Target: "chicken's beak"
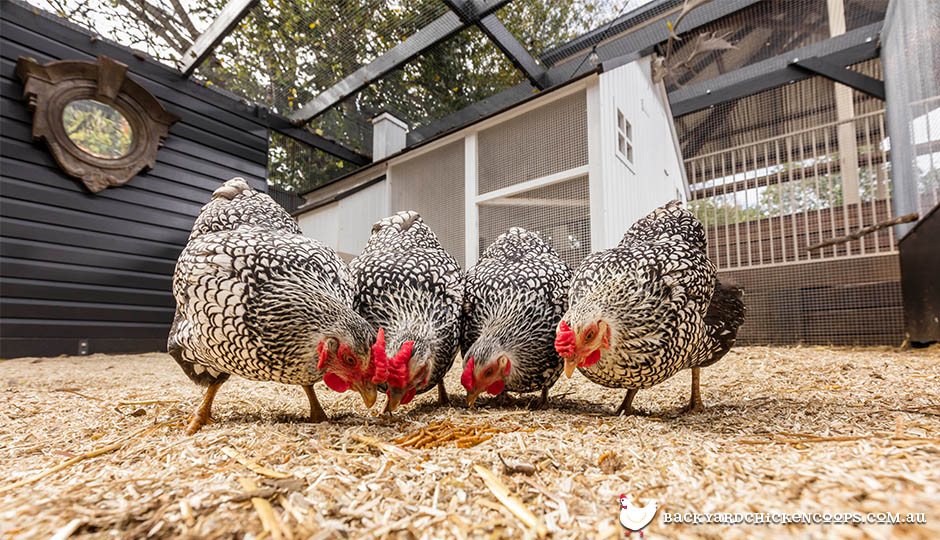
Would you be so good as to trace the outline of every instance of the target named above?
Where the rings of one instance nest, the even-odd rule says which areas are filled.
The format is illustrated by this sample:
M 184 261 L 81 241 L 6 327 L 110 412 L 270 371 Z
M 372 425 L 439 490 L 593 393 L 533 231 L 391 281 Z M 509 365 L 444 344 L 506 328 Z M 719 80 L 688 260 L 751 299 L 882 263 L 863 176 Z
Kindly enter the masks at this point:
M 468 392 L 467 401 L 468 407 L 472 408 L 477 397 L 483 392 L 484 388 L 479 388 L 472 391 Z
M 565 360 L 564 370 L 567 378 L 571 378 L 579 361 L 576 356 Z
M 375 403 L 377 395 L 376 388 L 373 384 L 366 383 L 356 385 L 356 389 L 360 394 L 367 409 L 370 409 Z
M 387 401 L 383 413 L 391 413 L 398 407 L 407 390 L 403 388 L 391 387 L 387 394 Z

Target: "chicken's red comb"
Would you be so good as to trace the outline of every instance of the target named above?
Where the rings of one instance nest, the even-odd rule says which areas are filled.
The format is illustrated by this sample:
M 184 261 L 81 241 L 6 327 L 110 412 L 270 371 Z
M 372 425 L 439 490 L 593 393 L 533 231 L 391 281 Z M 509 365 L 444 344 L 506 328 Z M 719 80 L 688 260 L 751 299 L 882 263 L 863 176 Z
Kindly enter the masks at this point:
M 387 380 L 389 385 L 400 388 L 404 388 L 408 385 L 409 375 L 408 362 L 412 353 L 414 344 L 413 340 L 403 343 L 397 354 L 388 361 L 388 369 Z
M 388 361 L 385 349 L 385 345 L 384 330 L 380 327 L 376 340 L 371 349 L 371 361 L 369 370 L 367 374 L 371 379 L 374 384 L 379 384 L 388 380 Z
M 574 332 L 563 319 L 559 325 L 557 332 L 555 343 L 555 348 L 559 355 L 563 357 L 571 357 L 575 355 L 576 342 Z
M 468 392 L 472 391 L 474 386 L 473 381 L 473 371 L 474 361 L 473 357 L 470 357 L 466 366 L 461 376 L 461 383 Z

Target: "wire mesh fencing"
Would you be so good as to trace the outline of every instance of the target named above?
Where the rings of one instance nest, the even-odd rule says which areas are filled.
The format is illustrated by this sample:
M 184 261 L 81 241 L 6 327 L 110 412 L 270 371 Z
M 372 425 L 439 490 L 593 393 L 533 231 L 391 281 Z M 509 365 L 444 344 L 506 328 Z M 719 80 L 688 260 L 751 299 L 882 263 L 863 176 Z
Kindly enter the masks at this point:
M 438 237 L 443 247 L 463 266 L 465 259 L 465 214 L 464 191 L 465 174 L 464 141 L 461 139 L 389 168 L 389 201 L 392 212 L 407 210 L 417 211 Z
M 940 202 L 940 3 L 930 0 L 911 0 L 903 2 L 893 2 L 885 21 L 882 58 L 884 63 L 888 118 L 888 131 L 891 137 L 891 153 L 895 169 L 895 210 L 899 215 L 916 212 L 922 217 Z M 914 225 L 910 224 L 899 227 L 901 236 Z
M 890 159 L 893 154 L 883 102 L 820 77 L 814 77 L 680 117 L 676 122 L 691 192 L 689 207 L 705 225 L 709 256 L 719 269 L 719 279 L 743 286 L 749 315 L 739 334 L 739 343 L 766 344 L 796 343 L 849 345 L 900 344 L 903 339 L 903 314 L 895 231 L 889 228 L 857 239 L 816 248 L 816 244 L 834 240 L 893 216 L 892 193 L 897 176 Z M 875 58 L 849 68 L 874 77 L 880 76 L 881 62 Z
M 591 251 L 590 233 L 589 188 L 588 176 L 584 175 L 561 182 L 520 192 L 507 196 L 479 202 L 479 256 L 500 235 L 504 233 L 511 227 L 520 227 L 539 233 L 543 240 L 554 248 L 559 255 L 572 269 L 576 269 L 581 262 Z

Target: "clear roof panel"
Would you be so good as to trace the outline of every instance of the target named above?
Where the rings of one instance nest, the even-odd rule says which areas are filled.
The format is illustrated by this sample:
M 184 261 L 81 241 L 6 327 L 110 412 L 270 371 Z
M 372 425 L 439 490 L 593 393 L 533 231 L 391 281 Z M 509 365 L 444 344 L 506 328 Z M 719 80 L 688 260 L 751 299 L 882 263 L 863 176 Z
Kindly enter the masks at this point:
M 524 48 L 536 59 L 544 53 L 594 29 L 601 27 L 621 15 L 651 0 L 573 0 L 566 2 L 539 0 L 516 0 L 499 9 L 496 14 L 502 23 L 509 29 Z
M 356 93 L 309 124 L 316 132 L 371 155 L 371 118 L 386 111 L 405 121 L 412 130 L 435 121 L 524 81 L 523 77 L 478 28 L 472 27 L 431 48 L 402 68 L 394 71 L 370 86 Z
M 317 95 L 403 41 L 447 11 L 446 5 L 439 0 L 364 0 L 359 2 L 302 0 L 295 1 L 261 0 L 246 18 L 217 48 L 214 55 L 199 67 L 196 74 L 286 116 Z
M 668 65 L 668 75 L 665 80 L 668 91 L 711 79 L 714 77 L 795 49 L 828 39 L 831 35 L 860 28 L 883 20 L 889 0 L 845 0 L 844 31 L 837 22 L 831 27 L 826 2 L 815 0 L 780 0 L 773 2 L 760 2 L 688 34 L 673 48 Z M 697 46 L 696 37 L 701 34 L 724 37 L 735 48 L 708 52 L 693 52 Z
M 194 41 L 212 22 L 225 4 L 224 0 L 29 0 L 35 7 L 57 14 L 111 41 L 146 53 L 156 59 L 173 67 L 177 67 L 177 62 Z

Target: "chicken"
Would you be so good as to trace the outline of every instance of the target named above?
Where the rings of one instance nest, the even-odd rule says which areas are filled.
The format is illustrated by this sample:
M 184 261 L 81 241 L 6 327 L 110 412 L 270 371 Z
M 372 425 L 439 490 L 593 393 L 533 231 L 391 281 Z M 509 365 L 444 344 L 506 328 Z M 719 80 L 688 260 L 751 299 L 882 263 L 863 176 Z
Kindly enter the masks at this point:
M 649 501 L 646 506 L 642 507 L 635 506 L 632 499 L 624 494 L 620 494 L 619 501 L 621 508 L 619 519 L 620 523 L 627 531 L 626 535 L 629 536 L 630 532 L 635 532 L 639 531 L 641 539 L 645 535 L 642 531 L 654 518 L 658 509 L 658 503 L 655 501 Z
M 541 391 L 541 405 L 545 406 L 549 389 L 560 376 L 564 363 L 554 349 L 555 329 L 567 306 L 567 293 L 571 272 L 567 265 L 537 233 L 516 226 L 500 236 L 487 248 L 478 264 L 467 272 L 464 303 L 462 339 L 465 359 L 461 381 L 468 393 L 467 402 L 471 406 L 483 391 L 496 396 L 505 390 L 516 392 Z
M 265 380 L 304 386 L 310 405 L 312 421 L 326 420 L 312 385 L 322 379 L 331 389 L 342 392 L 351 387 L 359 391 L 368 407 L 375 402 L 377 376 L 370 358 L 370 347 L 377 334 L 371 325 L 352 310 L 352 290 L 346 266 L 331 248 L 303 236 L 289 215 L 267 195 L 252 190 L 244 180 L 236 177 L 216 190 L 196 221 L 192 236 L 178 259 L 173 280 L 173 292 L 178 306 L 168 340 L 168 350 L 192 381 L 208 388 L 202 403 L 188 423 L 187 433 L 194 433 L 211 420 L 211 406 L 216 393 L 232 373 L 252 380 Z
M 693 369 L 692 399 L 688 410 L 701 410 L 698 370 L 717 361 L 729 350 L 744 316 L 744 307 L 739 291 L 719 286 L 716 296 L 716 269 L 706 256 L 704 230 L 700 222 L 677 201 L 672 201 L 635 223 L 616 247 L 589 255 L 576 272 L 569 293 L 569 307 L 557 329 L 556 349 L 565 359 L 565 372 L 570 377 L 576 366 L 591 381 L 612 388 L 627 388 L 628 392 L 616 413 L 633 414 L 632 402 L 638 390 L 652 387 L 684 369 Z M 714 295 L 716 300 L 713 310 L 709 306 Z
M 381 328 L 376 347 L 376 358 L 384 360 L 387 367 L 387 400 L 385 411 L 392 412 L 400 405 L 409 403 L 416 395 L 437 386 L 440 405 L 449 402 L 442 379 L 450 368 L 458 351 L 460 310 L 463 293 L 463 280 L 458 262 L 443 249 L 436 236 L 415 211 L 403 211 L 374 223 L 368 245 L 350 264 L 355 291 L 354 307 L 369 323 Z

